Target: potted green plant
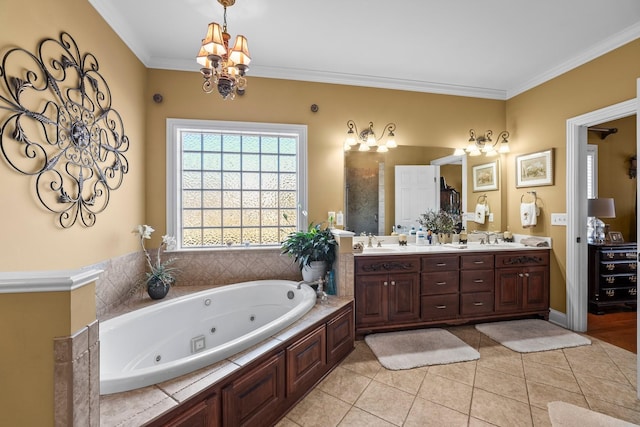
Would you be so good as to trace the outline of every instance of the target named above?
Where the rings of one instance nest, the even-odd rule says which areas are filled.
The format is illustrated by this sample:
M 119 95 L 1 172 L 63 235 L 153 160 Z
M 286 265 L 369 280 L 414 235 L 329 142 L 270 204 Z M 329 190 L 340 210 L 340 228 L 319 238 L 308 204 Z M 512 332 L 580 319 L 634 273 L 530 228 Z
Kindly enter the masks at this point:
M 142 249 L 145 255 L 149 271 L 145 272 L 145 276 L 136 287 L 145 286 L 149 295 L 153 299 L 161 299 L 166 296 L 170 288 L 175 282 L 175 274 L 178 270 L 174 267 L 169 267 L 175 260 L 175 258 L 170 258 L 163 261 L 161 257 L 163 250 L 175 247 L 175 238 L 167 235 L 162 236 L 162 241 L 155 255 L 154 261 L 145 246 L 145 239 L 150 239 L 153 231 L 155 231 L 151 226 L 145 225 L 138 225 L 133 229 L 132 233 L 138 235 Z
M 434 210 L 429 210 L 418 217 L 418 222 L 425 228 L 438 236 L 438 241 L 441 243 L 451 242 L 451 234 L 455 232 L 456 222 L 455 218 L 450 214 L 443 210 L 436 211 Z
M 330 228 L 323 228 L 321 224 L 314 225 L 312 222 L 306 231 L 296 231 L 289 234 L 282 244 L 282 254 L 286 254 L 294 259 L 298 264 L 303 276 L 303 280 L 310 282 L 323 278 L 329 268 L 331 268 L 336 258 L 336 249 L 338 244 Z

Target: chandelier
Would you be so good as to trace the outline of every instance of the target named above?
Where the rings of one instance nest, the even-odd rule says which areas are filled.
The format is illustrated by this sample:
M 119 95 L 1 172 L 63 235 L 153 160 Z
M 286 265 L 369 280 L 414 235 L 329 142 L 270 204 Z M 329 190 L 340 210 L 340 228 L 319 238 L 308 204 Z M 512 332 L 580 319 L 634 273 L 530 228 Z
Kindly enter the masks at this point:
M 236 0 L 217 0 L 224 8 L 224 21 L 222 29 L 218 23 L 213 22 L 209 23 L 206 36 L 203 40 L 196 60 L 202 67 L 200 71 L 204 79 L 203 88 L 204 92 L 211 93 L 216 88 L 223 99 L 234 99 L 236 94 L 243 95 L 245 91 L 247 83 L 245 75 L 251 60 L 248 49 L 247 39 L 242 35 L 237 35 L 233 48 L 229 51 L 229 42 L 230 36 L 227 32 L 227 7 L 233 6 Z
M 350 150 L 359 144 L 358 151 L 368 151 L 376 147 L 376 152 L 387 152 L 391 148 L 397 147 L 394 132 L 396 128 L 395 123 L 389 123 L 383 128 L 380 138 L 377 137 L 373 129 L 373 122 L 370 122 L 368 127 L 361 132 L 359 132 L 354 121 L 348 120 L 347 125 L 349 129 L 347 135 L 344 146 L 345 152 Z M 379 142 L 387 131 L 388 131 L 386 143 L 379 144 Z
M 476 136 L 474 128 L 469 130 L 470 137 L 468 144 L 465 148 L 458 148 L 454 151 L 454 155 L 463 155 L 467 153 L 471 156 L 478 156 L 483 153 L 488 157 L 495 156 L 499 154 L 509 153 L 510 151 L 509 143 L 508 139 L 510 135 L 508 131 L 502 131 L 498 136 L 495 142 L 490 138 L 493 134 L 492 130 L 487 130 L 484 135 Z M 497 150 L 495 149 L 499 142 L 500 144 Z

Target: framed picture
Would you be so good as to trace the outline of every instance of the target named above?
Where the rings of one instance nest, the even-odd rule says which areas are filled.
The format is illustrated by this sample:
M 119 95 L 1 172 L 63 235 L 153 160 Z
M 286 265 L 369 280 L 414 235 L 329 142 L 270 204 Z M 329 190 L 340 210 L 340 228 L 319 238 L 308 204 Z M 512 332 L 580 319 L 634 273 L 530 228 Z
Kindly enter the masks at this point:
M 617 231 L 610 231 L 612 232 L 608 232 L 606 241 L 613 243 L 620 243 L 624 242 L 623 236 L 621 232 Z
M 474 166 L 472 167 L 473 177 L 473 191 L 475 192 L 479 191 L 498 190 L 498 174 L 497 161 L 495 162 Z
M 527 187 L 553 185 L 554 176 L 553 175 L 553 149 L 519 156 L 516 157 L 516 187 Z

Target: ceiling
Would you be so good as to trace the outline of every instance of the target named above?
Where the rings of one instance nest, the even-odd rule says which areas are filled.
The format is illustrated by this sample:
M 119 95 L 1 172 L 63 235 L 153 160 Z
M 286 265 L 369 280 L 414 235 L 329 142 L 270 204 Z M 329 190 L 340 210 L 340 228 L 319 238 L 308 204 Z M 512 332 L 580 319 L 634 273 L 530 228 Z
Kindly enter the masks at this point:
M 236 0 L 236 4 L 227 9 L 228 30 L 233 40 L 238 33 L 247 36 L 252 60 L 247 77 L 255 76 L 386 88 L 497 99 L 508 99 L 628 42 L 640 37 L 640 0 L 398 0 L 394 1 L 368 0 Z M 195 58 L 208 23 L 223 21 L 223 7 L 215 0 L 88 0 L 148 68 L 199 71 Z

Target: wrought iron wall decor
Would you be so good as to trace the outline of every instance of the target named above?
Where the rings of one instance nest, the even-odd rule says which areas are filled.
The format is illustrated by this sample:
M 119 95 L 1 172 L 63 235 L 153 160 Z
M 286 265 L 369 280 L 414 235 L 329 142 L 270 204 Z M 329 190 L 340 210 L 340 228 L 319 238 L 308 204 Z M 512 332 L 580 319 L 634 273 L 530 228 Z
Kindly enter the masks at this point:
M 125 133 L 122 117 L 112 106 L 111 93 L 106 81 L 100 73 L 97 58 L 91 53 L 81 53 L 75 40 L 66 32 L 62 32 L 59 40 L 48 38 L 40 41 L 36 54 L 19 47 L 10 49 L 3 57 L 0 66 L 0 81 L 6 91 L 0 92 L 0 110 L 9 111 L 9 118 L 0 117 L 0 149 L 7 163 L 17 172 L 35 177 L 35 192 L 40 203 L 47 209 L 57 215 L 57 222 L 66 229 L 78 222 L 87 227 L 95 225 L 97 215 L 106 209 L 112 191 L 120 187 L 130 167 L 124 153 L 129 149 L 129 140 Z

